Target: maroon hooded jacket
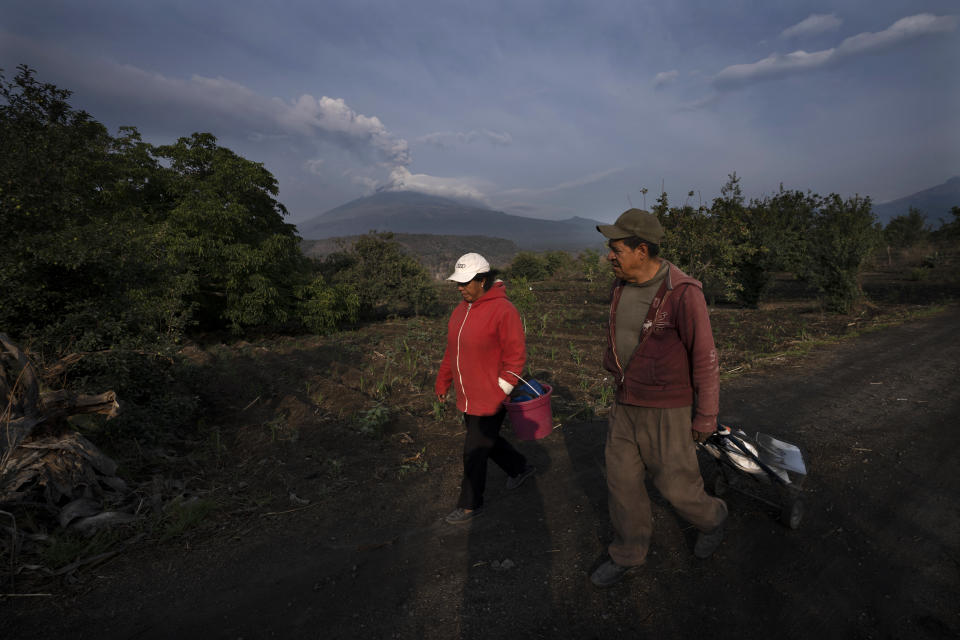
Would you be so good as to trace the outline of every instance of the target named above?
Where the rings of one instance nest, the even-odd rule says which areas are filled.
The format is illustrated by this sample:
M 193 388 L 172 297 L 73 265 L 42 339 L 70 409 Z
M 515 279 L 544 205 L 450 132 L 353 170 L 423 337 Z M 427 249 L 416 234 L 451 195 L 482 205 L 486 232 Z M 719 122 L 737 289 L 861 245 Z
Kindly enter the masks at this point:
M 496 414 L 501 408 L 501 404 L 518 381 L 513 373 L 521 375 L 526 358 L 524 330 L 519 313 L 506 296 L 504 282 L 496 282 L 485 294 L 473 303 L 461 302 L 453 311 L 449 321 L 445 354 L 436 378 L 435 391 L 438 395 L 445 395 L 452 382 L 456 391 L 458 409 L 463 413 L 482 416 Z
M 715 432 L 719 407 L 719 370 L 716 350 L 701 283 L 668 262 L 668 272 L 650 306 L 638 344 L 627 363 L 620 363 L 615 350 L 616 312 L 625 283 L 618 279 L 613 289 L 609 320 L 608 344 L 603 361 L 604 367 L 614 374 L 616 385 L 616 401 L 623 404 L 659 408 L 676 408 L 696 404 L 692 426 L 696 431 Z

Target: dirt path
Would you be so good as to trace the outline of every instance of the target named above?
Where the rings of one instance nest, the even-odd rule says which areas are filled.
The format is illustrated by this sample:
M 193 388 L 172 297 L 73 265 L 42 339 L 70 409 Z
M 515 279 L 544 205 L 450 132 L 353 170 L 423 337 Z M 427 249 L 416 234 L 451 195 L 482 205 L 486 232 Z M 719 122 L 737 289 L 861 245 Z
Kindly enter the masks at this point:
M 320 507 L 263 520 L 262 528 L 224 543 L 159 551 L 139 548 L 100 568 L 96 585 L 81 596 L 36 602 L 0 602 L 9 637 L 140 638 L 194 637 L 241 638 L 591 638 L 636 637 L 685 638 L 701 635 L 743 638 L 946 638 L 960 635 L 960 476 L 957 472 L 960 405 L 960 309 L 954 307 L 936 317 L 873 333 L 764 373 L 753 373 L 722 385 L 723 415 L 748 430 L 770 433 L 803 446 L 811 472 L 805 486 L 806 515 L 799 531 L 784 528 L 765 504 L 738 494 L 726 494 L 731 512 L 726 541 L 712 559 L 699 562 L 690 551 L 696 533 L 655 497 L 653 551 L 646 566 L 629 580 L 604 592 L 590 586 L 588 572 L 601 558 L 610 535 L 602 470 L 603 422 L 570 423 L 541 442 L 520 445 L 541 471 L 518 491 L 506 493 L 500 471 L 490 471 L 487 514 L 465 527 L 442 525 L 438 519 L 453 503 L 459 473 L 456 455 L 412 482 L 377 481 Z M 714 466 L 703 459 L 709 487 Z

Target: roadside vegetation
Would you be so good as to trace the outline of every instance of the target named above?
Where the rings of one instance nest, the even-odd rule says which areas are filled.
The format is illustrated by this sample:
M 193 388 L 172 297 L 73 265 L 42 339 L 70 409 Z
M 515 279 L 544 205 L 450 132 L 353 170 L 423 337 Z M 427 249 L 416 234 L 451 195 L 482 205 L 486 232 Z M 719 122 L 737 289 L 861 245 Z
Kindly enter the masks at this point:
M 70 424 L 118 461 L 130 498 L 121 506 L 138 519 L 84 535 L 50 516 L 52 506 L 35 501 L 1 504 L 0 580 L 69 576 L 133 543 L 185 544 L 190 536 L 228 536 L 289 512 L 325 506 L 369 482 L 417 482 L 445 465 L 458 465 L 458 413 L 433 397 L 433 377 L 443 354 L 447 316 L 460 297 L 387 232 L 364 235 L 317 259 L 307 258 L 277 196 L 277 182 L 267 169 L 218 145 L 212 134 L 196 133 L 165 146 L 146 144 L 132 127 L 112 135 L 89 115 L 69 106 L 69 92 L 37 80 L 24 66 L 11 80 L 0 74 L 0 221 L 5 249 L 0 254 L 0 329 L 27 350 L 45 388 L 90 393 L 115 390 L 121 409 L 118 417 L 75 416 Z M 955 299 L 960 288 L 960 208 L 934 232 L 920 213 L 913 210 L 882 227 L 873 218 L 869 198 L 784 191 L 747 202 L 734 173 L 710 206 L 671 206 L 663 192 L 652 208 L 667 229 L 662 255 L 704 282 L 724 376 L 775 364 L 819 345 L 932 310 Z M 556 424 L 603 415 L 613 395 L 612 381 L 600 366 L 611 276 L 600 249 L 579 252 L 519 252 L 499 266 L 525 323 L 529 375 L 553 385 Z M 0 429 L 11 422 L 10 406 L 0 416 Z

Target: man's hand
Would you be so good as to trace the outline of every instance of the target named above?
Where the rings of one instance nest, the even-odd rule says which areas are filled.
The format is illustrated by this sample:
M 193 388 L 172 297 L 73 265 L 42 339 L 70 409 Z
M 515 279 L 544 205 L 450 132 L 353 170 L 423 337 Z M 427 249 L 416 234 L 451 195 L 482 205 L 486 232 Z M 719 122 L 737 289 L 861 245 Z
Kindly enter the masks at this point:
M 691 430 L 693 440 L 698 443 L 702 443 L 706 441 L 712 434 L 712 433 L 703 432 L 695 430 Z

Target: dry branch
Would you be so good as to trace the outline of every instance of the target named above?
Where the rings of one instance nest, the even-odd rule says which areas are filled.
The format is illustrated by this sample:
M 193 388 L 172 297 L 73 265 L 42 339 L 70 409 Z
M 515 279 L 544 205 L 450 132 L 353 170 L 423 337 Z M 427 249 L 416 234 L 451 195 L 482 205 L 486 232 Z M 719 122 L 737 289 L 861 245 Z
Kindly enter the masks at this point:
M 0 504 L 8 505 L 25 504 L 35 496 L 57 511 L 79 498 L 99 499 L 125 490 L 124 482 L 115 476 L 118 466 L 65 420 L 71 415 L 97 413 L 113 418 L 120 408 L 115 393 L 111 391 L 95 395 L 78 394 L 67 390 L 41 392 L 37 374 L 26 353 L 4 334 L 0 333 L 0 452 Z

